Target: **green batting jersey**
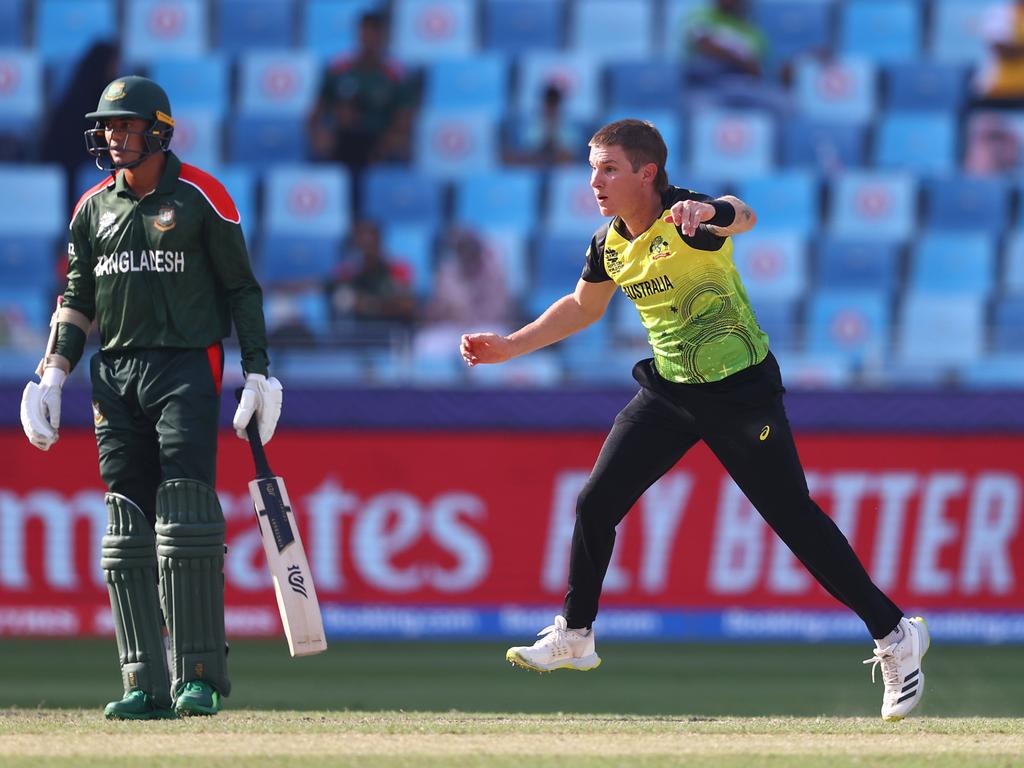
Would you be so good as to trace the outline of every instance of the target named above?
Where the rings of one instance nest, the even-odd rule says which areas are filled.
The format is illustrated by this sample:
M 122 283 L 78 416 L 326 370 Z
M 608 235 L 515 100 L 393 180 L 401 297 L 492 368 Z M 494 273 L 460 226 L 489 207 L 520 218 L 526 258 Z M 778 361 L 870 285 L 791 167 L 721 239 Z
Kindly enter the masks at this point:
M 74 208 L 70 226 L 67 285 L 62 305 L 96 320 L 103 350 L 124 350 L 148 348 L 206 348 L 229 335 L 233 319 L 246 372 L 267 374 L 266 336 L 261 289 L 253 275 L 236 207 L 224 187 L 212 176 L 179 160 L 173 153 L 167 152 L 165 169 L 156 189 L 140 199 L 129 189 L 123 171 L 88 190 Z M 82 333 L 68 323 L 60 323 L 55 351 L 76 364 L 82 353 Z
M 731 238 L 714 235 L 702 224 L 692 238 L 684 235 L 678 227 L 662 220 L 674 203 L 685 200 L 712 201 L 709 196 L 670 186 L 662 196 L 663 214 L 645 231 L 632 239 L 618 216 L 597 230 L 589 246 L 582 278 L 589 282 L 614 281 L 638 310 L 652 348 L 657 371 L 664 379 L 679 383 L 702 383 L 716 381 L 764 360 L 768 349 L 768 337 L 759 327 L 733 261 Z

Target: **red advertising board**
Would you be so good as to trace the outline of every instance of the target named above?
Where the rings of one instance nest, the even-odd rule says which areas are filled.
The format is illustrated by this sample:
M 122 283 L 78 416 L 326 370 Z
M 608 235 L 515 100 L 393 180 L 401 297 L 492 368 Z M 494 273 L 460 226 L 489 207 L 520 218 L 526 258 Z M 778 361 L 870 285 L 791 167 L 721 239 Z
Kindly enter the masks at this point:
M 291 432 L 280 432 L 268 447 L 272 466 L 288 483 L 322 603 L 353 605 L 482 606 L 559 604 L 564 591 L 575 498 L 601 445 L 601 434 L 438 432 Z M 901 605 L 935 609 L 1024 613 L 1024 537 L 1021 496 L 1024 479 L 1024 437 L 914 435 L 807 435 L 798 441 L 813 495 L 844 531 L 878 584 Z M 729 607 L 827 610 L 838 607 L 774 537 L 709 452 L 699 445 L 642 498 L 619 528 L 616 553 L 606 581 L 602 606 L 710 609 Z M 0 634 L 106 633 L 109 609 L 98 561 L 106 514 L 92 433 L 68 430 L 46 455 L 29 446 L 19 430 L 0 432 L 4 460 L 0 484 Z M 246 445 L 225 432 L 221 440 L 218 488 L 228 522 L 226 588 L 236 634 L 276 633 L 274 601 L 246 488 L 253 470 Z

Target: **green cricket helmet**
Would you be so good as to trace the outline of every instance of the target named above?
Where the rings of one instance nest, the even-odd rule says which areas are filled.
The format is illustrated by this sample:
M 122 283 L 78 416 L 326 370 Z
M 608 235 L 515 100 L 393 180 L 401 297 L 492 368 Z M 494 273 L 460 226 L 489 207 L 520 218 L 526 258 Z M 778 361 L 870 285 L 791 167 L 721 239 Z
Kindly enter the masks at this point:
M 103 91 L 96 110 L 85 115 L 86 120 L 96 120 L 95 126 L 85 131 L 86 144 L 88 153 L 96 158 L 96 166 L 102 170 L 115 171 L 122 168 L 133 168 L 149 156 L 168 149 L 174 128 L 174 123 L 167 94 L 156 82 L 140 76 L 126 76 L 114 80 Z M 139 157 L 131 161 L 115 164 L 111 157 L 104 132 L 107 122 L 116 118 L 133 118 L 145 120 L 148 124 L 143 130 L 137 133 L 143 137 L 143 150 L 139 152 Z

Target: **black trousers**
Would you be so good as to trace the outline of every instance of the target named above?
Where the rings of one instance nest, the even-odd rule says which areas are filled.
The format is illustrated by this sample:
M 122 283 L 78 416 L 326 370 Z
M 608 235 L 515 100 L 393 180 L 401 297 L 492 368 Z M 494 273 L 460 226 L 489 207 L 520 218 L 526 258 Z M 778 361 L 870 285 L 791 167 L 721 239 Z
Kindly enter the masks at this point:
M 91 360 L 94 418 L 101 476 L 109 491 L 123 495 L 139 506 L 152 525 L 155 519 L 157 485 L 165 480 L 177 478 L 197 480 L 213 487 L 215 483 L 223 350 L 218 342 L 207 349 L 144 349 L 119 352 L 99 352 Z
M 578 500 L 569 567 L 569 587 L 563 611 L 569 627 L 589 627 L 597 615 L 599 598 L 615 541 L 615 528 L 646 489 L 675 465 L 690 447 L 703 440 L 768 524 L 823 587 L 862 619 L 874 638 L 882 638 L 896 627 L 903 612 L 873 583 L 844 535 L 810 496 L 782 401 L 784 390 L 776 360 L 770 351 L 763 362 L 716 382 L 705 384 L 677 384 L 661 378 L 650 359 L 637 363 L 633 372 L 642 389 L 618 415 Z

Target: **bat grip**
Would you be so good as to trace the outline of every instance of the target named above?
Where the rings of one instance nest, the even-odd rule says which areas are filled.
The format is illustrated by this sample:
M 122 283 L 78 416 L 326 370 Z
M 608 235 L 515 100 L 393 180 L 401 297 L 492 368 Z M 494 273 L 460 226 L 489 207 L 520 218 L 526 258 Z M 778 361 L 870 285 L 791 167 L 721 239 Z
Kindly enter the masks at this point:
M 262 478 L 268 478 L 274 476 L 270 468 L 264 447 L 260 438 L 257 421 L 254 413 L 246 426 L 246 433 L 253 457 L 256 471 L 257 477 Z M 236 400 L 240 401 L 243 390 L 240 386 L 235 391 Z

